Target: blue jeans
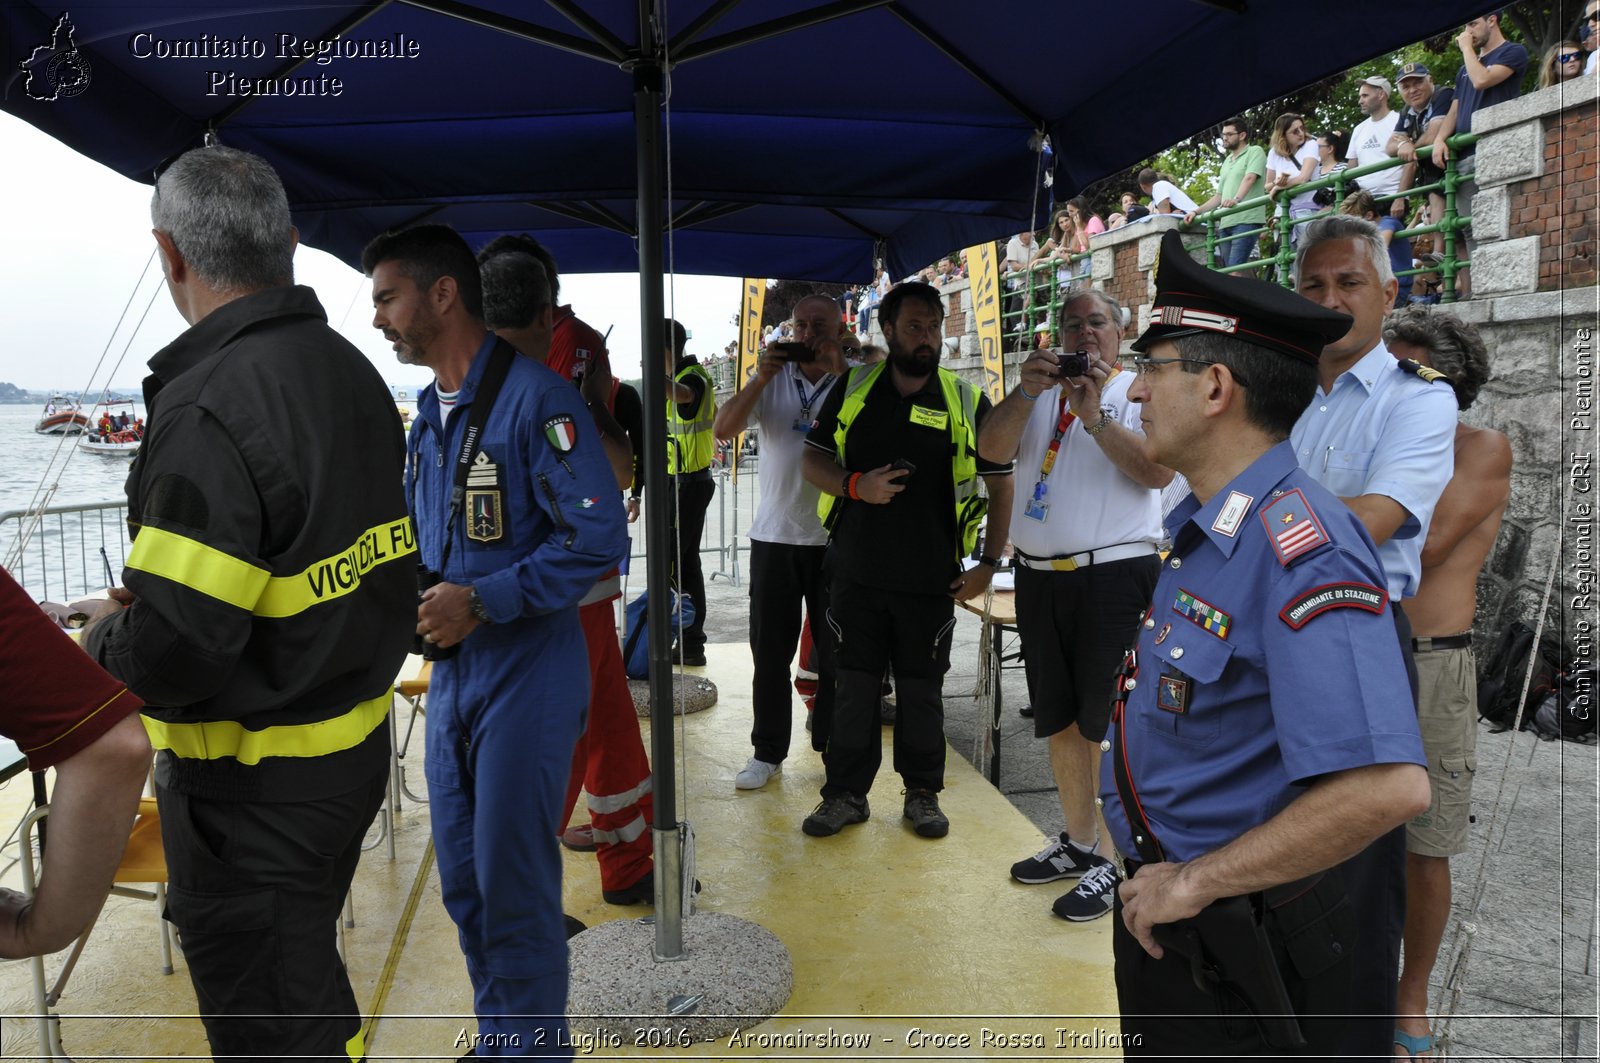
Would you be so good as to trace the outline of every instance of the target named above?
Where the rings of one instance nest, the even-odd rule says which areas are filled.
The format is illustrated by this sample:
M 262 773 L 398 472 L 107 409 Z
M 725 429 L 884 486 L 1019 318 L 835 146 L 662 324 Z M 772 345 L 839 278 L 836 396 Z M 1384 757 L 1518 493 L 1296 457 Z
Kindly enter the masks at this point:
M 1219 227 L 1217 238 L 1217 254 L 1220 261 L 1219 265 L 1223 267 L 1240 265 L 1249 260 L 1251 250 L 1255 242 L 1255 238 L 1232 239 L 1236 235 L 1261 227 L 1258 222 Z

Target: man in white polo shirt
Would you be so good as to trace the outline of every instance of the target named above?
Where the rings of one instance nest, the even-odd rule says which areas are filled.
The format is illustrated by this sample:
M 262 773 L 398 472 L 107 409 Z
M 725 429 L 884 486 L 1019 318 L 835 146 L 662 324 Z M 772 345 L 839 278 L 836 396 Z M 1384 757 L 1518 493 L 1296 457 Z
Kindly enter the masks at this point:
M 1037 736 L 1046 738 L 1067 829 L 1035 856 L 1012 865 L 1012 878 L 1030 884 L 1078 877 L 1078 886 L 1054 902 L 1054 913 L 1073 922 L 1094 919 L 1111 911 L 1118 874 L 1108 850 L 1102 854 L 1095 803 L 1102 741 L 1108 726 L 1114 676 L 1150 602 L 1159 571 L 1160 493 L 1174 473 L 1144 457 L 1139 406 L 1126 398 L 1133 377 L 1116 366 L 1124 327 L 1119 303 L 1103 291 L 1091 290 L 1074 298 L 1062 308 L 1062 352 L 1039 350 L 1020 367 L 1018 384 L 985 421 L 979 433 L 979 456 L 996 462 L 1018 458 L 1011 538 L 1015 548 L 1018 621 Z M 1074 352 L 1085 356 L 1081 372 L 1072 373 Z
M 754 754 L 734 779 L 737 789 L 759 789 L 778 773 L 789 749 L 792 720 L 790 671 L 802 625 L 802 604 L 812 619 L 811 630 L 816 651 L 818 679 L 813 744 L 824 743 L 833 699 L 832 638 L 826 622 L 827 596 L 822 567 L 828 539 L 818 516 L 818 490 L 803 478 L 800 458 L 806 435 L 836 381 L 845 371 L 842 315 L 838 304 L 827 296 L 807 296 L 792 311 L 794 342 L 805 345 L 810 355 L 797 357 L 771 345 L 764 349 L 755 375 L 717 411 L 713 429 L 718 439 L 731 440 L 754 420 L 761 433 L 761 490 L 756 516 L 751 526 L 749 639 L 754 663 L 752 693 Z

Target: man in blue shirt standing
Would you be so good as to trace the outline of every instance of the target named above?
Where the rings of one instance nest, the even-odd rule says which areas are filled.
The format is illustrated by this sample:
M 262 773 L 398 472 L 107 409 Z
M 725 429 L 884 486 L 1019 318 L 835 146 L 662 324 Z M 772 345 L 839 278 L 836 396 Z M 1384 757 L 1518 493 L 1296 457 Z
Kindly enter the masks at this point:
M 1495 11 L 1468 22 L 1456 42 L 1464 60 L 1454 81 L 1455 95 L 1438 134 L 1433 159 L 1435 166 L 1443 167 L 1452 155 L 1457 156 L 1457 169 L 1464 177 L 1474 173 L 1475 159 L 1471 146 L 1452 152 L 1446 140 L 1454 134 L 1472 132 L 1473 115 L 1477 111 L 1518 97 L 1521 92 L 1521 80 L 1530 58 L 1522 45 L 1508 42 L 1501 29 L 1499 12 Z M 1457 212 L 1470 218 L 1475 180 L 1462 182 L 1457 191 Z M 1464 271 L 1457 276 L 1458 297 L 1465 300 L 1471 291 Z M 1468 259 L 1474 243 L 1467 239 Z
M 1428 805 L 1427 775 L 1376 552 L 1359 519 L 1298 467 L 1287 433 L 1314 390 L 1318 352 L 1345 331 L 1350 321 L 1268 283 L 1213 275 L 1190 260 L 1174 232 L 1163 239 L 1151 328 L 1134 343 L 1138 375 L 1129 396 L 1140 404 L 1147 456 L 1185 475 L 1193 492 L 1166 519 L 1173 546 L 1120 679 L 1102 775 L 1105 819 L 1127 861 L 1128 879 L 1119 890 L 1113 945 L 1125 1051 L 1130 1054 L 1239 1056 L 1297 1049 L 1308 1055 L 1382 1055 L 1389 1047 L 1392 1012 L 1372 1003 L 1371 983 L 1394 985 L 1396 968 L 1356 932 L 1370 899 L 1345 871 L 1352 858 Z

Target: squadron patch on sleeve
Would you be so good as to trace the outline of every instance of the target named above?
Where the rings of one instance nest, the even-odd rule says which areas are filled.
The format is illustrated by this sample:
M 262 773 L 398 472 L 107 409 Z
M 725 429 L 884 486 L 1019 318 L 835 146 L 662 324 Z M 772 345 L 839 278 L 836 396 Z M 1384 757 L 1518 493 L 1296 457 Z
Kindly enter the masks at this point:
M 1274 499 L 1259 511 L 1280 563 L 1286 568 L 1296 558 L 1331 541 L 1300 489 L 1291 489 Z
M 561 452 L 567 452 L 572 450 L 577 440 L 577 429 L 572 417 L 566 414 L 559 414 L 547 420 L 542 426 L 545 436 L 553 448 Z
M 1298 630 L 1316 616 L 1335 608 L 1356 608 L 1380 615 L 1387 601 L 1387 590 L 1368 584 L 1357 582 L 1341 582 L 1312 588 L 1285 606 L 1280 612 L 1280 618 L 1294 630 Z

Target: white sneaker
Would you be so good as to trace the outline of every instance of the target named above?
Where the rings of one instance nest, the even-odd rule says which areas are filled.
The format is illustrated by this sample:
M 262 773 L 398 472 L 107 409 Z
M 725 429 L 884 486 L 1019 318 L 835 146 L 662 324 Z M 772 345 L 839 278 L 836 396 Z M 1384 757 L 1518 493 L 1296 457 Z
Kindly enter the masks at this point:
M 753 757 L 736 776 L 735 785 L 737 789 L 746 790 L 760 789 L 773 777 L 781 773 L 781 764 L 769 763 Z

